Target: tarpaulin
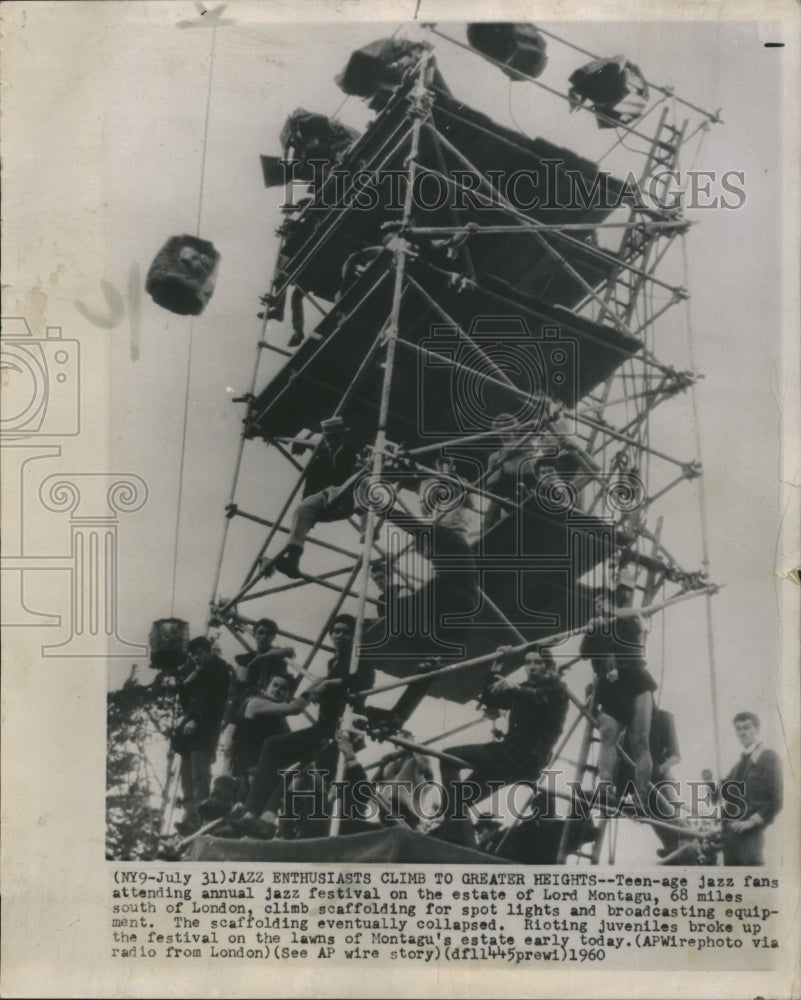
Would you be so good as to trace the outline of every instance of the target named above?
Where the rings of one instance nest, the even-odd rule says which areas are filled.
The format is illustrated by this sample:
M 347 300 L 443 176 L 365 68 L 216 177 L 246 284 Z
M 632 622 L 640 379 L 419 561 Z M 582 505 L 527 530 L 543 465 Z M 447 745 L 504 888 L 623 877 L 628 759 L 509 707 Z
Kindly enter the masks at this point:
M 471 864 L 510 864 L 508 860 L 452 844 L 400 828 L 389 828 L 347 836 L 302 840 L 284 840 L 228 839 L 203 836 L 194 841 L 187 860 L 196 861 L 265 862 L 307 863 L 312 862 L 381 862 Z

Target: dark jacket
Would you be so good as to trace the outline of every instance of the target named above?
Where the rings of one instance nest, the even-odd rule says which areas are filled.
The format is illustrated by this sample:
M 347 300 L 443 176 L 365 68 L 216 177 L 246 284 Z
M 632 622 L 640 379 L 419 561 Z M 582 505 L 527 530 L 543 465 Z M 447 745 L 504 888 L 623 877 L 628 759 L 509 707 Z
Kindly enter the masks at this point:
M 231 671 L 228 694 L 221 728 L 238 721 L 245 700 L 261 691 L 273 675 L 283 672 L 285 667 L 285 655 L 271 649 L 263 653 L 249 652 L 237 655 L 234 659 L 237 664 L 247 670 L 244 679 L 240 679 L 235 671 Z
M 200 669 L 196 678 L 183 686 L 182 699 L 186 707 L 179 729 L 178 750 L 182 752 L 201 749 L 212 753 L 216 750 L 221 724 L 229 690 L 229 667 L 220 657 L 214 656 Z M 194 731 L 188 735 L 181 735 L 189 721 L 195 723 Z
M 568 696 L 558 676 L 551 675 L 534 683 L 527 681 L 510 691 L 492 692 L 491 685 L 498 675 L 490 674 L 482 700 L 490 708 L 509 709 L 508 727 L 503 742 L 504 749 L 519 758 L 544 763 L 562 731 L 568 708 Z
M 780 761 L 775 751 L 761 747 L 756 760 L 750 755 L 743 754 L 723 783 L 723 814 L 733 819 L 748 819 L 756 813 L 760 815 L 765 825 L 771 824 L 783 805 L 783 785 Z M 724 787 L 731 782 L 739 782 L 742 786 L 742 792 L 736 795 L 731 791 L 727 793 Z M 742 802 L 737 800 L 745 800 L 745 813 L 742 812 Z
M 237 722 L 232 741 L 232 770 L 235 776 L 242 775 L 257 764 L 263 743 L 267 739 L 290 731 L 286 717 L 262 715 L 251 718 L 242 718 Z
M 325 442 L 321 444 L 308 466 L 302 494 L 304 498 L 317 493 L 328 487 L 341 485 L 355 472 L 359 457 L 354 447 L 344 440 L 341 445 L 335 452 L 331 451 Z
M 320 696 L 318 702 L 318 719 L 316 724 L 326 736 L 333 736 L 348 700 L 348 693 L 368 690 L 374 686 L 375 670 L 366 662 L 361 660 L 355 673 L 349 675 L 350 655 L 339 657 L 332 657 L 328 663 L 327 679 L 342 679 L 345 683 L 324 691 Z M 357 711 L 361 706 L 361 700 L 357 699 L 356 705 Z

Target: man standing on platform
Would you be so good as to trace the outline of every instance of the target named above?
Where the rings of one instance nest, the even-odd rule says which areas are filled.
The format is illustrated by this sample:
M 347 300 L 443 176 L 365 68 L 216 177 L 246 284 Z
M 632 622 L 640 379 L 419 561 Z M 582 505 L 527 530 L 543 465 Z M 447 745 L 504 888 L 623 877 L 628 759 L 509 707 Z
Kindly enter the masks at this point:
M 229 669 L 226 663 L 214 653 L 212 643 L 207 637 L 199 636 L 188 643 L 189 656 L 183 676 L 179 678 L 179 697 L 184 713 L 172 738 L 172 747 L 181 757 L 180 773 L 182 789 L 184 817 L 180 833 L 191 833 L 201 825 L 197 806 L 208 797 L 211 783 L 211 769 L 215 759 L 221 723 L 229 689 Z
M 775 752 L 765 746 L 760 737 L 760 720 L 754 712 L 744 711 L 734 716 L 733 723 L 738 738 L 744 749 L 738 762 L 723 782 L 723 865 L 737 866 L 764 865 L 764 828 L 771 824 L 782 807 L 783 790 L 780 760 Z
M 596 679 L 595 695 L 601 744 L 598 765 L 598 780 L 603 799 L 608 803 L 618 759 L 618 742 L 623 730 L 627 730 L 634 766 L 634 785 L 644 812 L 648 801 L 653 763 L 649 743 L 653 710 L 653 693 L 658 687 L 645 665 L 645 625 L 640 614 L 615 614 L 616 609 L 629 609 L 634 593 L 634 580 L 629 572 L 620 573 L 614 595 L 602 587 L 595 596 L 595 618 L 590 622 L 580 646 L 580 656 L 591 660 Z

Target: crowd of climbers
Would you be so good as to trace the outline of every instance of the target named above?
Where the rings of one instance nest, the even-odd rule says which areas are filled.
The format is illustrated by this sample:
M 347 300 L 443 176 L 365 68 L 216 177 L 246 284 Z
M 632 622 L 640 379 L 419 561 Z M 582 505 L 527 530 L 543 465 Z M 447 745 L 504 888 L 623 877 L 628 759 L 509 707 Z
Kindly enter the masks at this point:
M 183 818 L 175 827 L 184 838 L 213 821 L 215 836 L 288 837 L 327 836 L 335 798 L 341 834 L 373 828 L 376 821 L 404 826 L 466 847 L 486 847 L 498 839 L 490 817 L 473 823 L 470 808 L 500 786 L 536 781 L 550 762 L 566 718 L 569 696 L 548 646 L 531 648 L 522 660 L 526 678 L 518 682 L 505 675 L 522 661 L 511 647 L 499 647 L 479 700 L 488 718 L 508 710 L 506 732 L 489 743 L 448 746 L 435 757 L 427 755 L 404 726 L 431 686 L 426 676 L 407 685 L 392 710 L 365 706 L 364 695 L 376 682 L 369 649 L 386 635 L 387 620 L 407 624 L 400 638 L 403 655 L 421 653 L 421 671 L 437 667 L 430 636 L 413 633 L 422 598 L 439 618 L 477 607 L 477 574 L 469 538 L 470 510 L 478 510 L 448 455 L 439 455 L 433 471 L 422 469 L 417 478 L 421 514 L 391 509 L 384 515 L 411 535 L 415 549 L 429 559 L 431 577 L 416 589 L 398 577 L 393 561 L 381 558 L 370 564 L 378 618 L 365 620 L 359 657 L 352 655 L 356 621 L 350 613 L 335 614 L 328 627 L 333 653 L 324 676 L 304 686 L 302 673 L 293 669 L 294 649 L 276 644 L 280 628 L 268 617 L 252 626 L 256 649 L 237 656 L 231 667 L 216 654 L 210 640 L 201 636 L 189 642 L 189 657 L 176 677 L 181 716 L 171 741 L 181 758 Z M 646 665 L 644 619 L 633 610 L 635 578 L 624 568 L 610 588 L 598 588 L 578 653 L 593 669 L 593 709 L 600 739 L 595 803 L 609 811 L 628 801 L 642 817 L 654 819 L 662 858 L 702 856 L 680 811 L 672 770 L 681 761 L 672 714 L 654 707 L 656 684 Z M 288 544 L 275 558 L 262 561 L 262 571 L 297 577 L 306 537 L 317 522 L 345 519 L 358 510 L 358 486 L 365 468 L 339 416 L 322 421 L 322 438 L 306 470 L 303 498 L 294 513 Z M 740 782 L 744 790 L 739 810 L 718 788 L 709 791 L 725 804 L 721 844 L 725 864 L 761 864 L 764 829 L 781 809 L 781 777 L 777 755 L 760 744 L 758 718 L 747 711 L 735 717 L 735 728 L 746 752 L 726 780 Z M 492 531 L 537 489 L 543 475 L 553 479 L 566 470 L 579 479 L 589 468 L 575 450 L 560 450 L 558 433 L 527 436 L 512 428 L 512 419 L 504 414 L 495 421 L 501 447 L 491 455 L 481 484 L 493 497 L 483 511 L 482 533 Z M 392 738 L 395 748 L 370 780 L 359 760 L 365 730 L 376 739 Z M 456 643 L 464 634 L 458 625 L 439 630 L 438 638 Z M 347 705 L 361 726 L 342 724 Z M 289 717 L 304 716 L 308 724 L 290 728 Z M 422 793 L 437 791 L 435 809 Z

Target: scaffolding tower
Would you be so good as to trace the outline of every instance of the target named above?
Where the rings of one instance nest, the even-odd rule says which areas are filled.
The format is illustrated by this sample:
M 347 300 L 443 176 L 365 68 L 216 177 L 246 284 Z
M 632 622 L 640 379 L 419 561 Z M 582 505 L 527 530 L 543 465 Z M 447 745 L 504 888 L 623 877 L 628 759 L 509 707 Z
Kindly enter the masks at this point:
M 677 237 L 684 237 L 690 225 L 664 186 L 684 147 L 720 117 L 677 99 L 670 88 L 655 88 L 654 101 L 633 125 L 616 124 L 619 136 L 635 135 L 648 147 L 632 155 L 636 182 L 614 178 L 577 153 L 500 125 L 451 96 L 438 75 L 429 47 L 397 86 L 367 130 L 312 175 L 309 198 L 284 203 L 278 261 L 265 306 L 251 391 L 237 400 L 246 410 L 209 619 L 248 649 L 243 630 L 266 612 L 276 594 L 313 588 L 331 607 L 311 634 L 282 633 L 307 648 L 298 670 L 305 677 L 326 645 L 326 625 L 350 597 L 355 600 L 357 623 L 351 670 L 356 670 L 366 620 L 371 621 L 379 600 L 370 581 L 371 561 L 384 558 L 409 589 L 424 588 L 432 573 L 425 559 L 409 554 L 403 517 L 412 517 L 420 479 L 437 479 L 436 457 L 447 454 L 457 470 L 438 477 L 447 504 L 470 497 L 474 512 L 471 545 L 481 603 L 454 625 L 455 644 L 445 641 L 445 665 L 425 674 L 425 695 L 465 704 L 477 697 L 499 644 L 525 649 L 582 634 L 591 615 L 593 589 L 626 567 L 636 576 L 637 607 L 647 617 L 681 600 L 714 592 L 707 564 L 684 568 L 666 545 L 651 505 L 703 472 L 696 456 L 662 450 L 651 441 L 650 418 L 655 408 L 692 388 L 699 374 L 661 361 L 657 321 L 688 294 L 661 276 L 661 264 Z M 341 520 L 336 542 L 312 533 L 298 578 L 261 575 L 282 548 L 309 468 L 321 445 L 320 422 L 339 415 L 365 457 L 356 513 Z M 277 513 L 243 508 L 237 486 L 244 461 L 260 441 L 294 472 L 294 483 Z M 421 678 L 420 661 L 444 650 L 389 637 L 374 661 L 387 677 L 368 694 L 375 698 Z M 591 690 L 585 702 L 571 695 L 575 711 L 559 749 L 584 726 L 573 778 L 590 792 L 595 780 L 595 721 Z M 493 456 L 534 448 L 538 454 L 536 487 L 495 493 L 490 485 Z M 219 594 L 222 570 L 228 569 L 230 524 L 239 519 L 267 530 L 253 546 L 233 597 Z M 295 332 L 311 309 L 320 319 L 294 352 L 267 340 L 268 321 L 291 290 Z M 602 836 L 584 850 L 564 829 L 557 860 L 600 861 Z M 259 390 L 257 357 L 267 350 L 286 357 L 285 365 Z M 342 559 L 319 568 L 315 554 Z M 577 661 L 565 654 L 559 664 L 563 673 Z

